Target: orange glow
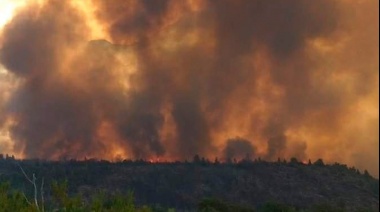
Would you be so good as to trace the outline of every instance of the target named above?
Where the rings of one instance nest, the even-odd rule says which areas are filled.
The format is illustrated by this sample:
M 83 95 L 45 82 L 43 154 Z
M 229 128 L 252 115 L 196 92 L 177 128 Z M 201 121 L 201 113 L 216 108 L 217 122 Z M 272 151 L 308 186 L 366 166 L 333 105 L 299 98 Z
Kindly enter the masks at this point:
M 161 1 L 116 0 L 111 2 L 98 0 L 73 0 L 69 1 L 49 0 L 0 0 L 0 150 L 21 157 L 32 158 L 39 157 L 58 160 L 65 157 L 81 159 L 86 158 L 108 159 L 112 161 L 143 158 L 152 163 L 190 159 L 195 154 L 212 159 L 217 157 L 222 161 L 230 156 L 241 158 L 248 152 L 251 157 L 274 161 L 278 158 L 296 157 L 306 165 L 309 158 L 313 161 L 320 158 L 327 162 L 347 163 L 378 175 L 379 116 L 378 1 L 368 0 L 308 1 L 270 4 L 256 1 L 213 1 L 193 0 L 179 1 L 175 0 Z
M 148 159 L 148 162 L 151 163 L 160 163 L 161 162 L 159 157 L 156 158 Z
M 17 7 L 21 6 L 26 3 L 26 0 L 0 0 L 0 31 L 6 23 L 12 18 Z

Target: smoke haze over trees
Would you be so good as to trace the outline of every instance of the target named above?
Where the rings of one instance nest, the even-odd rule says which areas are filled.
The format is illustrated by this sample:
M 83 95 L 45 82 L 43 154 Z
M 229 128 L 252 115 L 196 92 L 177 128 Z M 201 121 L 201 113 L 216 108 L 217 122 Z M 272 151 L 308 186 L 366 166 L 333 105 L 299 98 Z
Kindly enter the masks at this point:
M 0 28 L 0 151 L 16 154 L 20 157 L 54 159 L 92 157 L 110 159 L 118 157 L 174 160 L 189 159 L 196 153 L 210 158 L 251 154 L 273 161 L 280 157 L 297 157 L 303 160 L 322 157 L 329 161 L 340 161 L 365 169 L 378 176 L 379 137 L 378 100 L 378 24 L 378 1 L 330 0 L 308 1 L 284 0 L 219 1 L 203 0 L 157 0 L 153 1 L 121 0 L 104 1 L 98 0 L 74 1 L 47 0 L 37 2 L 29 1 L 16 10 L 7 24 Z M 242 140 L 232 141 L 239 136 Z

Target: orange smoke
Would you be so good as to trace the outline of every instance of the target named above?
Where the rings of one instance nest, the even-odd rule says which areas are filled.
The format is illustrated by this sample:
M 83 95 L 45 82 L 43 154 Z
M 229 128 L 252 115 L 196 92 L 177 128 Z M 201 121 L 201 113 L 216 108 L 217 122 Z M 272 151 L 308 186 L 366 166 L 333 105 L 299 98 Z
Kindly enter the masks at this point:
M 378 177 L 379 116 L 378 109 L 379 64 L 378 55 L 378 1 L 372 0 L 357 1 L 353 0 L 285 1 L 259 0 L 246 1 L 172 0 L 124 0 L 102 1 L 98 0 L 70 1 L 49 0 L 41 1 L 24 0 L 17 2 L 0 0 L 0 112 L 0 152 L 13 153 L 20 157 L 56 159 L 65 158 L 100 158 L 112 160 L 118 158 L 144 158 L 153 162 L 171 160 L 190 159 L 196 154 L 210 158 L 245 157 L 248 153 L 253 158 L 259 157 L 269 160 L 296 157 L 303 161 L 320 158 L 328 162 L 336 161 L 369 170 Z

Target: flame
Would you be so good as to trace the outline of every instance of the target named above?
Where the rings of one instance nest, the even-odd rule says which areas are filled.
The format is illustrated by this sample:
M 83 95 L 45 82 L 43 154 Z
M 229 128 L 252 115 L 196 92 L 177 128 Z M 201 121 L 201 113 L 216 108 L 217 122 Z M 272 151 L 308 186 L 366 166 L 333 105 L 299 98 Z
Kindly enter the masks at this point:
M 95 5 L 94 5 L 92 0 L 71 0 L 71 2 L 70 2 L 73 6 L 74 7 L 81 11 L 81 13 L 84 17 L 90 29 L 90 35 L 89 39 L 93 40 L 102 39 L 110 40 L 111 39 L 106 32 L 105 28 L 99 23 L 97 18 L 95 17 L 96 9 Z
M 10 21 L 13 16 L 16 9 L 21 6 L 25 4 L 26 4 L 26 0 L 0 0 L 0 31 L 4 26 L 4 25 Z
M 161 161 L 159 157 L 155 157 L 157 158 L 152 158 L 148 159 L 148 162 L 151 163 L 160 163 Z
M 32 3 L 41 5 L 45 0 L 0 0 L 0 33 L 2 29 L 2 28 L 12 19 L 18 9 L 22 7 Z
M 378 13 L 369 1 L 340 1 L 334 6 L 327 3 L 302 3 L 312 14 L 299 22 L 296 15 L 303 17 L 304 13 L 292 12 L 281 15 L 284 5 L 253 4 L 242 1 L 225 2 L 228 7 L 215 1 L 190 0 L 182 1 L 150 1 L 150 6 L 142 1 L 129 0 L 108 2 L 88 0 L 55 1 L 33 0 L 0 0 L 0 48 L 7 43 L 9 48 L 0 53 L 10 53 L 0 70 L 0 149 L 24 158 L 24 154 L 58 159 L 63 155 L 79 158 L 87 157 L 114 160 L 145 157 L 152 163 L 189 158 L 191 154 L 199 154 L 210 159 L 223 156 L 229 138 L 244 137 L 249 144 L 243 142 L 243 147 L 254 147 L 255 157 L 265 157 L 269 160 L 279 157 L 322 158 L 327 161 L 341 161 L 378 170 L 375 160 L 379 153 L 374 150 L 378 143 L 378 81 L 378 27 L 371 27 Z M 39 124 L 47 128 L 54 125 L 42 138 L 34 134 L 33 127 Z M 31 13 L 33 21 L 22 26 L 22 8 Z M 41 12 L 30 12 L 27 6 L 34 3 L 40 4 Z M 340 13 L 327 17 L 330 7 L 340 7 Z M 27 70 L 16 70 L 25 62 L 35 66 Z M 44 115 L 21 120 L 22 116 L 33 115 L 36 110 Z M 25 53 L 30 62 L 23 57 L 16 63 L 12 60 Z M 284 29 L 276 23 L 283 22 L 292 26 Z M 25 37 L 22 27 L 33 31 Z M 264 11 L 273 6 L 276 11 L 272 14 Z M 36 150 L 34 142 L 41 142 L 41 149 Z M 60 123 L 50 121 L 45 112 Z M 70 121 L 61 116 L 63 110 Z M 43 149 L 55 149 L 51 154 Z M 296 16 L 288 19 L 281 18 L 289 15 Z M 272 150 L 276 157 L 267 154 Z M 58 12 L 63 17 L 55 17 Z M 308 22 L 317 26 L 308 26 Z

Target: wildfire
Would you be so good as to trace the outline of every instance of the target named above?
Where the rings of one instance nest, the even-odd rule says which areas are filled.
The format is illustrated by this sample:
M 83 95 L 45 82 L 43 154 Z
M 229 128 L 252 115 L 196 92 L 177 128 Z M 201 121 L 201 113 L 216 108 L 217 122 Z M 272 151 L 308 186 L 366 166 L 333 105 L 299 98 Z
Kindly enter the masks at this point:
M 280 158 L 296 157 L 306 165 L 305 158 L 321 158 L 350 164 L 377 172 L 379 136 L 378 89 L 378 1 L 368 0 L 327 1 L 286 1 L 273 2 L 252 0 L 248 1 L 169 0 L 159 1 L 115 0 L 111 2 L 98 0 L 0 0 L 0 151 L 28 158 L 58 159 L 63 157 L 80 158 L 84 155 L 100 159 L 143 158 L 152 163 L 179 160 L 191 160 L 196 154 L 209 159 L 243 158 L 248 155 L 270 161 Z
M 23 4 L 25 4 L 25 1 L 9 0 L 0 0 L 0 31 L 4 25 L 9 22 L 12 17 L 13 17 L 15 9 Z
M 151 163 L 158 163 L 163 162 L 159 160 L 161 159 L 158 157 L 155 158 L 152 158 L 148 159 L 148 162 Z

